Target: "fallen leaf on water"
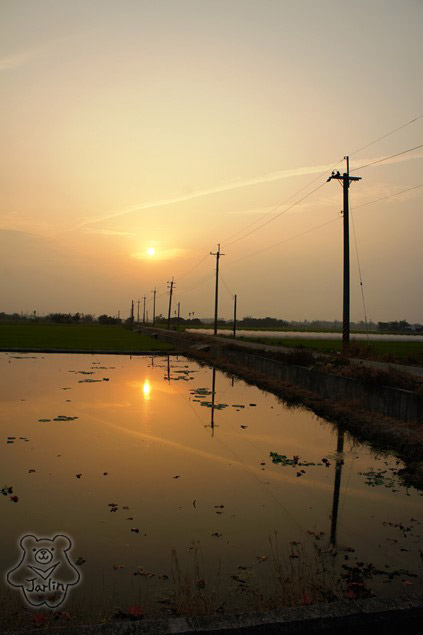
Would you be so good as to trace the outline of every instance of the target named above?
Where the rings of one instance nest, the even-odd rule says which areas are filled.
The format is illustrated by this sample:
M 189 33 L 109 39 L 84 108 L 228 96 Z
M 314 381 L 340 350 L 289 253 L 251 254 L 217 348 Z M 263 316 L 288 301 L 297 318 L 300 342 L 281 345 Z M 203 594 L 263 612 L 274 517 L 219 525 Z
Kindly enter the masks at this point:
M 131 532 L 137 533 L 138 534 L 140 530 L 137 528 L 131 528 Z
M 82 475 L 82 473 L 78 474 L 76 474 L 76 478 L 80 479 Z
M 83 557 L 79 556 L 75 562 L 76 565 L 80 566 L 86 562 L 86 561 Z
M 193 502 L 193 507 L 196 508 L 196 498 Z
M 224 534 L 217 532 L 215 532 L 211 534 L 213 537 L 220 537 Z
M 142 619 L 143 615 L 143 610 L 138 606 L 133 606 L 128 609 L 128 615 L 133 619 Z
M 180 478 L 180 475 L 175 475 L 177 476 L 173 476 L 173 479 L 177 479 Z
M 113 568 L 115 571 L 124 568 L 124 565 L 122 564 L 113 564 Z
M 15 503 L 17 503 L 19 500 L 18 496 L 14 495 L 12 496 L 10 496 L 10 500 Z
M 33 614 L 32 620 L 33 624 L 37 627 L 39 627 L 44 626 L 44 625 L 46 622 L 46 617 L 44 614 L 38 613 L 34 615 Z
M 34 469 L 30 469 L 29 468 L 28 473 L 34 473 L 37 471 Z

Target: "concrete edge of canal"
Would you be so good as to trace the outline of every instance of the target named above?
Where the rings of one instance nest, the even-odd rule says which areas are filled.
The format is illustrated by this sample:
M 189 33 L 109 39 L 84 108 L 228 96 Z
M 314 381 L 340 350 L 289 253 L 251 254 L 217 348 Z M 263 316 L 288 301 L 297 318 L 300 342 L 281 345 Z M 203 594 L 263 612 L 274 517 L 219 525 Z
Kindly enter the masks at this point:
M 51 635 L 157 635 L 203 633 L 254 635 L 273 633 L 292 635 L 311 633 L 321 633 L 325 635 L 334 635 L 341 632 L 345 635 L 354 635 L 358 632 L 362 635 L 396 635 L 401 631 L 409 633 L 420 632 L 423 615 L 423 596 L 413 596 L 408 598 L 388 599 L 373 598 L 358 600 L 344 600 L 327 604 L 288 608 L 260 613 L 249 613 L 230 615 L 173 617 L 165 619 L 129 621 L 117 621 L 93 625 L 73 625 L 49 628 L 47 632 Z M 2 635 L 34 635 L 43 631 L 38 628 L 33 630 L 3 631 Z
M 139 330 L 165 342 L 172 343 L 180 353 L 195 357 L 197 351 L 208 351 L 211 365 L 220 357 L 232 363 L 259 373 L 269 378 L 286 382 L 299 387 L 317 395 L 323 399 L 339 401 L 354 401 L 364 404 L 368 411 L 407 422 L 423 423 L 423 395 L 399 388 L 381 385 L 366 385 L 356 379 L 326 372 L 314 367 L 309 368 L 274 359 L 263 350 L 249 348 L 245 343 L 231 340 L 224 342 L 221 337 L 216 340 L 211 336 L 143 327 Z M 314 357 L 328 357 L 321 355 L 314 355 Z

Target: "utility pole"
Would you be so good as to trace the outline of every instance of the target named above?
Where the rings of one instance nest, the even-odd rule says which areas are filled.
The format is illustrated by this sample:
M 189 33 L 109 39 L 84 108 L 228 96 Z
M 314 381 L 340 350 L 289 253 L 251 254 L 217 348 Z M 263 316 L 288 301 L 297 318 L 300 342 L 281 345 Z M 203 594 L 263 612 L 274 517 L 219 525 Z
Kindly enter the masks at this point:
M 219 262 L 220 256 L 226 255 L 220 253 L 220 244 L 218 244 L 217 253 L 210 252 L 210 255 L 216 256 L 216 272 L 215 295 L 215 305 L 214 328 L 214 334 L 216 337 L 217 333 L 218 309 L 218 290 L 219 268 Z
M 172 280 L 169 282 L 168 280 L 168 287 L 170 291 L 169 299 L 168 318 L 168 330 L 170 330 L 170 322 L 171 310 L 172 296 L 174 284 L 174 282 L 173 277 Z
M 342 182 L 343 190 L 343 321 L 342 350 L 346 354 L 349 344 L 350 334 L 350 266 L 349 243 L 349 188 L 351 182 L 361 180 L 361 177 L 351 177 L 349 174 L 349 156 L 345 156 L 347 167 L 346 171 L 341 175 L 339 171 L 332 173 L 328 180 L 335 179 Z
M 139 323 L 140 313 L 140 301 L 138 298 L 137 305 L 137 323 Z
M 156 295 L 156 288 L 154 288 L 153 293 L 153 317 L 152 324 L 154 328 L 155 322 L 155 313 Z
M 237 296 L 235 293 L 234 298 L 234 310 L 233 329 L 233 336 L 235 339 L 236 335 L 236 318 L 237 300 Z
M 143 299 L 143 324 L 145 324 L 145 318 L 146 306 L 145 302 L 146 304 L 146 297 L 144 294 Z
M 178 302 L 178 306 L 177 319 L 177 328 L 179 332 L 180 322 L 180 302 Z
M 131 303 L 131 314 L 130 312 L 131 327 L 133 327 L 134 321 L 134 300 L 132 300 Z

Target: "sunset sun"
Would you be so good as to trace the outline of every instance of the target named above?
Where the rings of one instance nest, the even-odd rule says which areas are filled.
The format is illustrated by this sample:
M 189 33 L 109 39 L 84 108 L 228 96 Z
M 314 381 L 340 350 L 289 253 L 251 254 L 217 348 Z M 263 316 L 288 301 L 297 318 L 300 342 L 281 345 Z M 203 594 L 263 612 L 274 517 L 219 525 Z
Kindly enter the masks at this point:
M 147 254 L 150 256 L 154 256 L 156 253 L 156 251 L 154 247 L 149 247 L 147 250 Z

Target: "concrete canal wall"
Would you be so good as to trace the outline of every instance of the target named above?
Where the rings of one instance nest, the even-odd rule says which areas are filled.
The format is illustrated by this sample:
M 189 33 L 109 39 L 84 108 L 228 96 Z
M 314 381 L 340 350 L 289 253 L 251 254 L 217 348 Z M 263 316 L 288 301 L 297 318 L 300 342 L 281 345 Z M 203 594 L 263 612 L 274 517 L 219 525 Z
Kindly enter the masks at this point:
M 233 341 L 223 342 L 217 342 L 208 336 L 202 336 L 148 328 L 147 331 L 164 341 L 174 344 L 177 349 L 187 354 L 193 353 L 200 348 L 208 350 L 210 363 L 214 362 L 219 358 L 223 358 L 240 368 L 244 367 L 257 372 L 270 378 L 280 380 L 300 387 L 329 400 L 356 402 L 368 411 L 409 422 L 423 422 L 423 397 L 411 391 L 385 386 L 371 386 L 352 378 L 320 371 L 318 368 L 307 368 L 266 357 L 264 353 L 252 353 L 237 342 L 235 347 Z

